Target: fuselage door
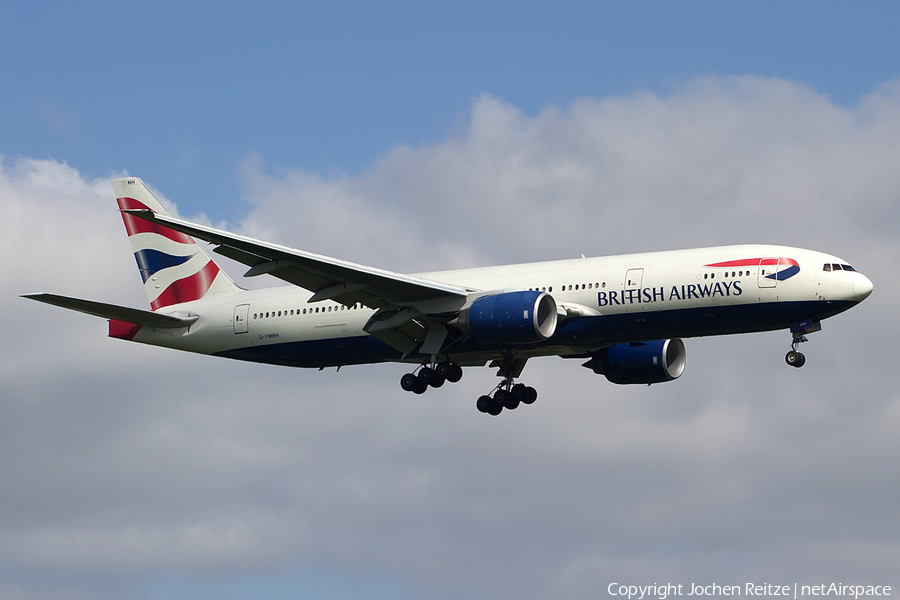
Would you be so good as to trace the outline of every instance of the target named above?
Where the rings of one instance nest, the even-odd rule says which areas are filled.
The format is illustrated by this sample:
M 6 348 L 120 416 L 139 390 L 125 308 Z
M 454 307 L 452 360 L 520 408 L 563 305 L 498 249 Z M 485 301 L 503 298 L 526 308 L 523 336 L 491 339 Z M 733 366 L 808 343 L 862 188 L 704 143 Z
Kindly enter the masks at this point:
M 779 262 L 779 258 L 764 258 L 759 261 L 758 284 L 759 288 L 774 288 L 777 284 L 777 270 Z
M 634 269 L 630 269 L 626 272 L 625 285 L 625 290 L 633 289 L 637 290 L 641 289 L 643 272 L 643 268 L 638 268 Z
M 236 306 L 234 310 L 233 326 L 235 334 L 246 333 L 248 332 L 248 328 L 249 304 L 242 304 Z

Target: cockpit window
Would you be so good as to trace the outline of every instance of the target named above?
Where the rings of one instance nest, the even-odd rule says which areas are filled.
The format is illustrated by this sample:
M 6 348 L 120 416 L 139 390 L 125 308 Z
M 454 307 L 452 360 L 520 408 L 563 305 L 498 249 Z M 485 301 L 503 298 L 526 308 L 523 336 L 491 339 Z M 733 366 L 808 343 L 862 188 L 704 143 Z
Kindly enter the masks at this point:
M 844 270 L 845 271 L 855 272 L 855 269 L 851 265 L 834 263 L 830 264 L 826 263 L 822 269 L 827 272 Z

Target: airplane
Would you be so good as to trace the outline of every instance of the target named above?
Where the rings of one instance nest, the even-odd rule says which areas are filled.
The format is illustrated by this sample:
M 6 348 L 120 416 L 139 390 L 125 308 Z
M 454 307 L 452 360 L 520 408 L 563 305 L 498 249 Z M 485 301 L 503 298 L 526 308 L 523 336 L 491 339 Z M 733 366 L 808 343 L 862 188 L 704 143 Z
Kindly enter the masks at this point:
M 143 310 L 48 293 L 24 294 L 26 298 L 108 319 L 109 337 L 245 361 L 317 369 L 391 361 L 415 366 L 400 378 L 401 389 L 418 394 L 461 379 L 464 367 L 491 365 L 501 379 L 492 391 L 477 398 L 476 409 L 493 416 L 536 401 L 536 389 L 517 382 L 528 359 L 545 356 L 581 359 L 584 366 L 615 384 L 652 384 L 678 379 L 686 368 L 684 338 L 789 329 L 792 337 L 786 363 L 799 368 L 807 361 L 798 348 L 808 334 L 821 330 L 821 321 L 852 308 L 871 294 L 873 283 L 841 258 L 811 250 L 775 245 L 741 245 L 485 267 L 406 275 L 261 241 L 174 217 L 138 177 L 124 177 L 111 182 L 152 310 Z M 269 275 L 292 285 L 253 290 L 241 289 L 195 240 L 209 242 L 214 252 L 248 266 L 245 277 Z

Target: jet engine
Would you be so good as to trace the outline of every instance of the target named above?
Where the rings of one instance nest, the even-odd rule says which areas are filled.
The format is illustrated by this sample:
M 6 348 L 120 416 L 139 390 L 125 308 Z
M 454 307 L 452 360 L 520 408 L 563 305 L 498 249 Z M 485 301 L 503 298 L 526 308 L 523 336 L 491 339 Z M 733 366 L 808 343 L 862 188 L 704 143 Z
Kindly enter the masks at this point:
M 674 380 L 681 376 L 684 370 L 686 353 L 684 344 L 679 338 L 644 342 L 621 343 L 603 349 L 596 353 L 583 366 L 590 368 L 597 374 L 603 374 L 610 382 L 618 384 L 650 384 Z
M 551 337 L 556 330 L 557 322 L 557 306 L 552 296 L 547 293 L 534 290 L 510 292 L 484 296 L 474 301 L 471 306 L 460 313 L 456 325 L 465 333 L 469 333 L 477 341 L 488 344 L 520 344 L 540 342 Z

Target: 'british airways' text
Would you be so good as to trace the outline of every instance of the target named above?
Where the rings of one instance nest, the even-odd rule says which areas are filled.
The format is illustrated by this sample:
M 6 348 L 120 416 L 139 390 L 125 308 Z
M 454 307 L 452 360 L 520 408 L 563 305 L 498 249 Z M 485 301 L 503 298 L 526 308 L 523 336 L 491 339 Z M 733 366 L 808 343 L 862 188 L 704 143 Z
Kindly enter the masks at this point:
M 598 306 L 624 305 L 661 302 L 682 301 L 693 299 L 739 296 L 743 293 L 740 280 L 699 284 L 686 284 L 672 286 L 667 293 L 665 287 L 636 288 L 619 291 L 614 290 L 598 292 Z

